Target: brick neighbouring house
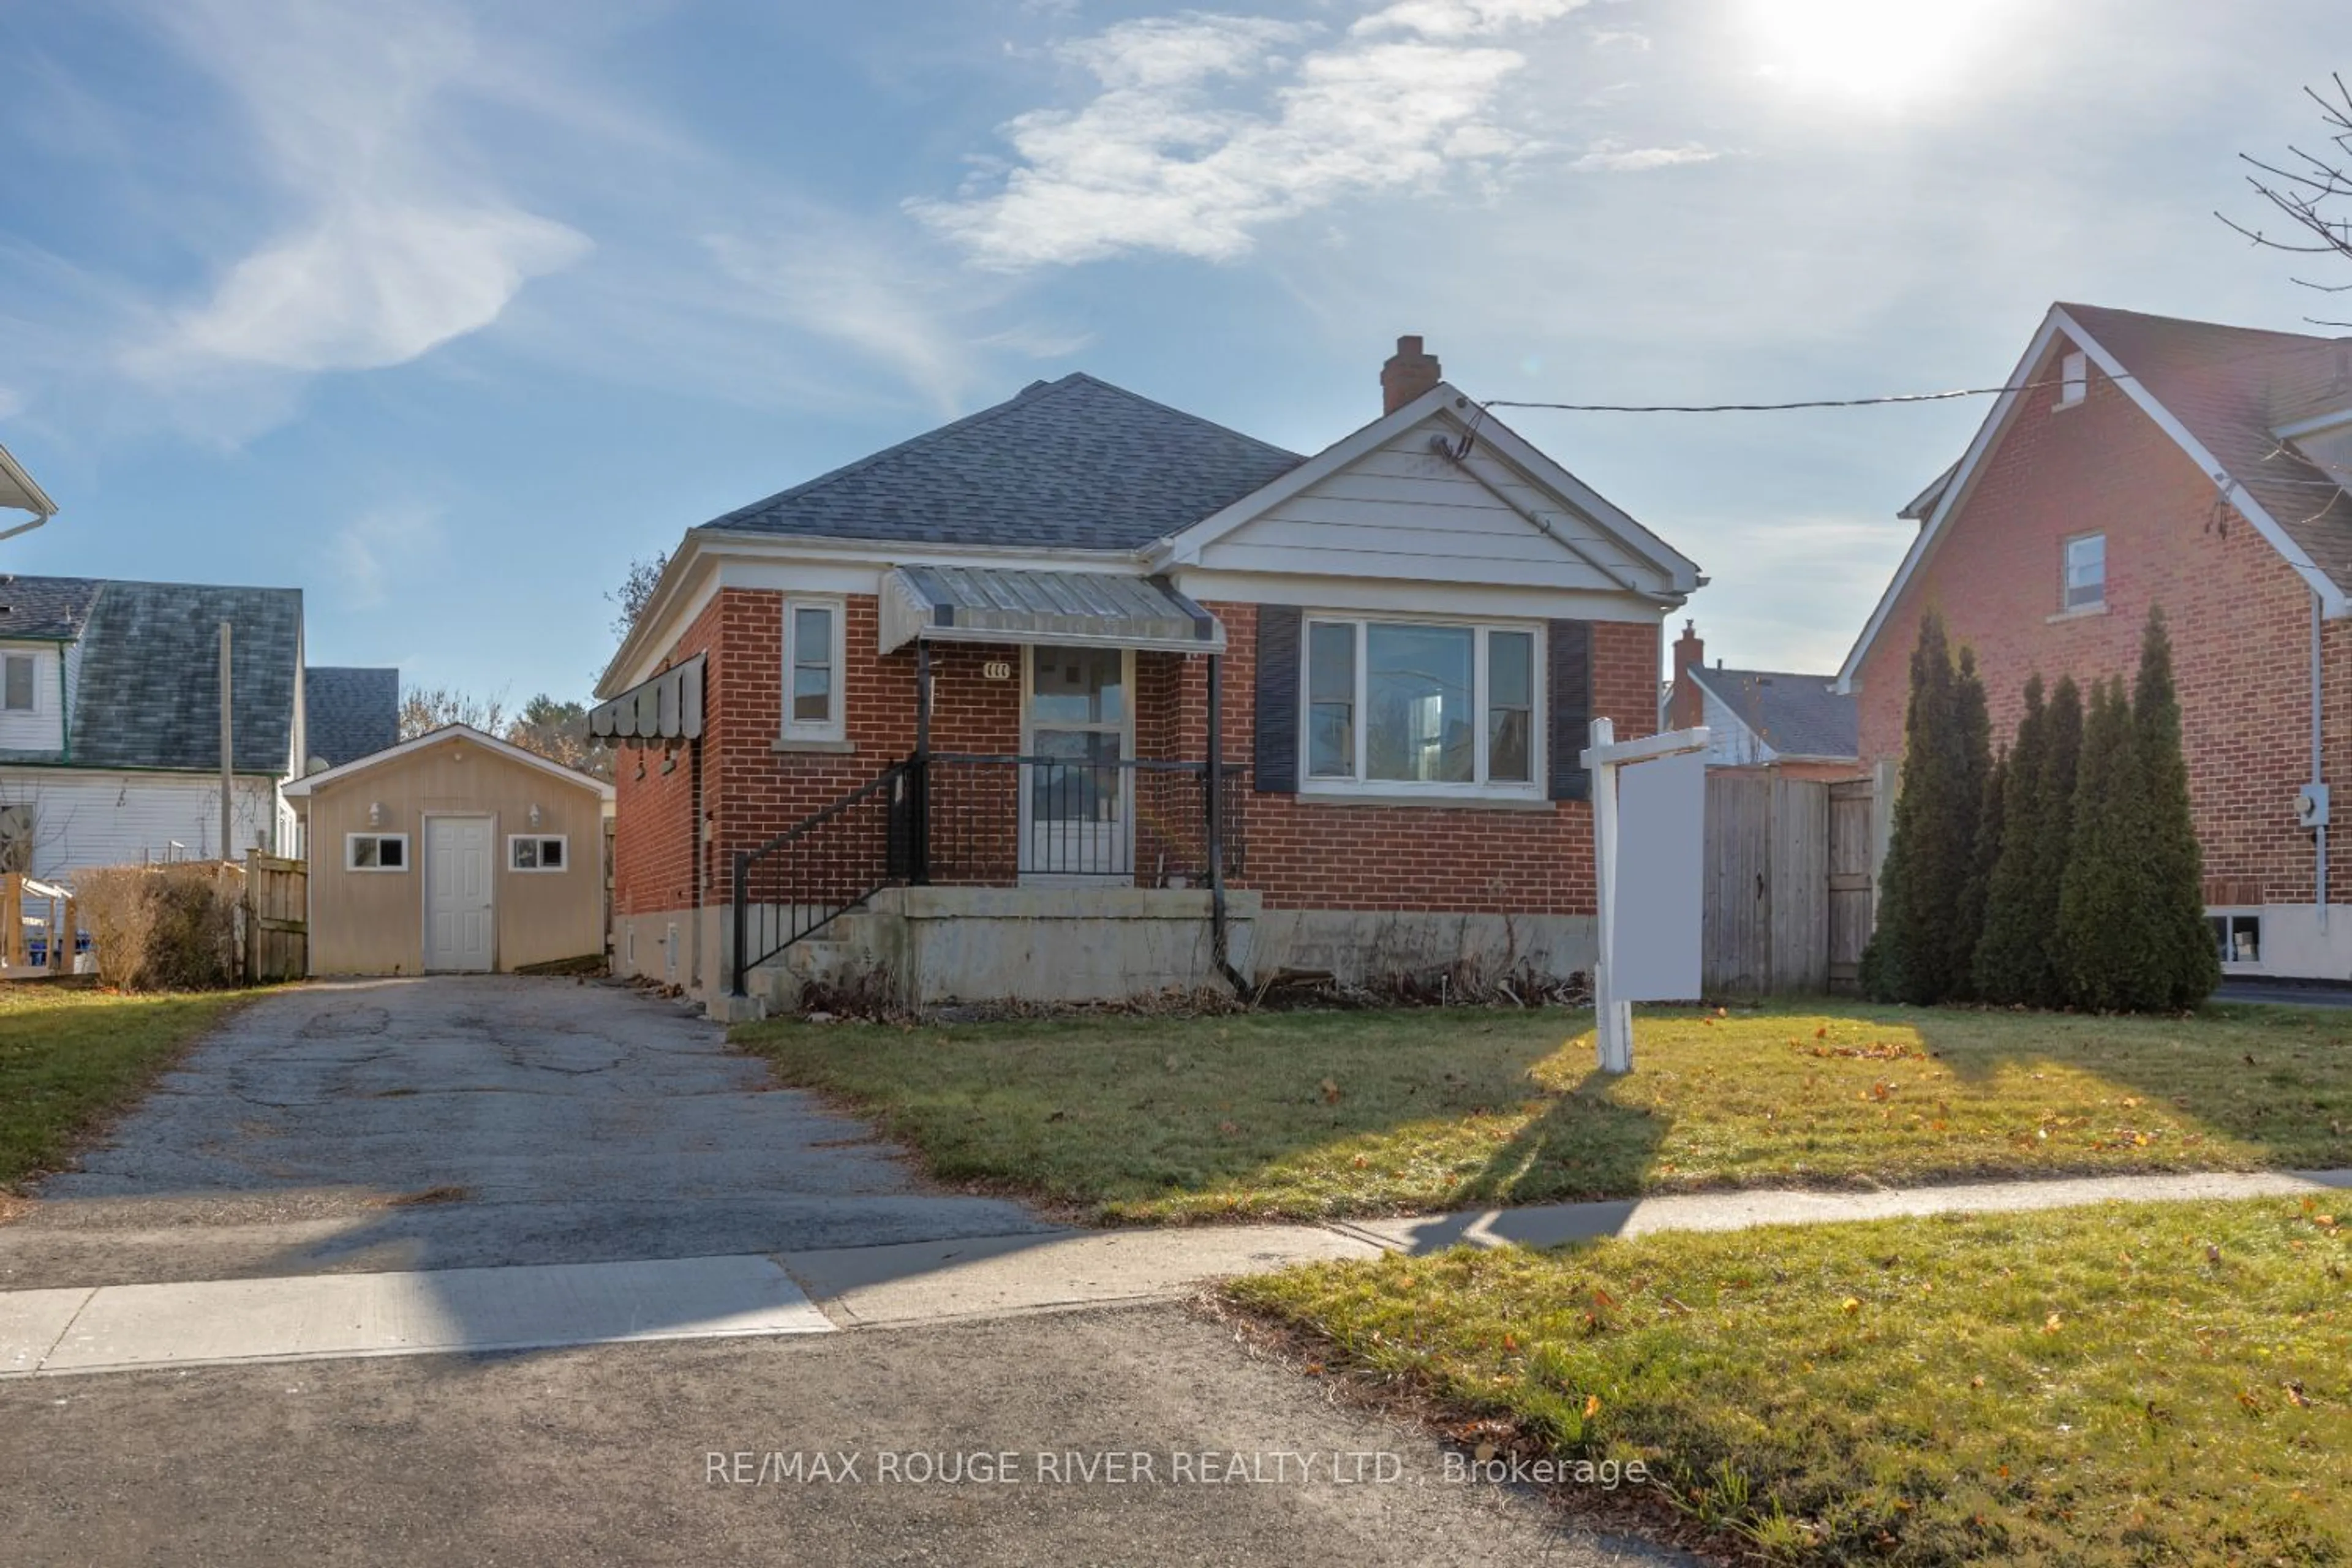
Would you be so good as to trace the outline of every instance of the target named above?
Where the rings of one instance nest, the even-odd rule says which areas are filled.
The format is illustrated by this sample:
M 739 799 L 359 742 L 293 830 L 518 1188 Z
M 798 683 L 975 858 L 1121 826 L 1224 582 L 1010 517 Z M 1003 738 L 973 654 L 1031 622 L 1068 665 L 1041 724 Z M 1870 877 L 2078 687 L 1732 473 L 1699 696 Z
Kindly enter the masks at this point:
M 1676 730 L 1705 726 L 1710 733 L 1706 761 L 1710 768 L 1761 769 L 1787 778 L 1835 782 L 1859 777 L 1857 706 L 1851 693 L 1839 691 L 1835 675 L 1727 668 L 1705 665 L 1705 644 L 1688 620 L 1672 649 L 1674 678 L 1664 700 L 1664 727 Z
M 1626 738 L 1655 730 L 1661 618 L 1700 584 L 1695 566 L 1440 379 L 1438 363 L 1410 337 L 1383 368 L 1384 415 L 1307 458 L 1074 374 L 688 531 L 599 687 L 594 731 L 618 745 L 613 951 L 618 973 L 672 976 L 722 1009 L 796 1004 L 803 983 L 883 978 L 899 1000 L 1116 995 L 1307 966 L 1355 978 L 1473 961 L 1567 973 L 1590 964 L 1593 905 L 1589 781 L 1574 763 L 1591 719 L 1606 713 Z
M 2326 829 L 2298 825 L 2298 793 L 2352 763 L 2352 656 L 2345 619 L 2352 574 L 2352 503 L 2341 485 L 2352 469 L 2352 341 L 2244 329 L 2064 303 L 2049 310 L 2004 393 L 1961 459 L 1902 511 L 1920 531 L 1840 674 L 1859 700 L 1864 762 L 1900 756 L 1910 651 L 1922 609 L 1937 606 L 1955 642 L 1976 647 L 1998 739 L 2013 732 L 2026 676 L 2130 677 L 2147 611 L 2160 605 L 2173 637 L 2193 805 L 2204 856 L 2207 900 L 2229 971 L 2337 979 L 2352 976 L 2352 916 L 2327 917 L 2347 892 L 2326 874 Z

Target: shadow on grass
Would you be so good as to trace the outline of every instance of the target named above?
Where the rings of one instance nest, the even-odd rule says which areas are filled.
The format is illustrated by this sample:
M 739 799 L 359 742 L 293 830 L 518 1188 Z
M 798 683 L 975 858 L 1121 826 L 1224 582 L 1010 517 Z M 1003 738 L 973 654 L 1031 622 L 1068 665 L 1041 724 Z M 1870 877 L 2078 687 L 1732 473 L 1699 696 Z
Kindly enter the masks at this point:
M 1609 1096 L 1620 1079 L 1595 1066 L 1495 1151 L 1480 1172 L 1460 1182 L 1445 1199 L 1447 1208 L 1618 1196 L 1642 1188 L 1673 1125 L 1672 1116 L 1646 1107 L 1622 1105 Z

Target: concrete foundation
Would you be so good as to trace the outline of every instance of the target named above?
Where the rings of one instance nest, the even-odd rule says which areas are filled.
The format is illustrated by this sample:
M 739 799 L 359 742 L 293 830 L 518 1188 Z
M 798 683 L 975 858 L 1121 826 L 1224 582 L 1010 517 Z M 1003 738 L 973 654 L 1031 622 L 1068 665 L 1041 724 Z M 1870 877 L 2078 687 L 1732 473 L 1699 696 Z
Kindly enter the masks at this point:
M 614 972 L 675 982 L 727 1019 L 797 1010 L 806 989 L 867 993 L 894 1005 L 919 1009 L 958 1002 L 1116 1000 L 1171 990 L 1225 986 L 1211 952 L 1210 894 L 1203 889 L 1068 887 L 887 889 L 756 968 L 747 979 L 748 1005 L 729 997 L 732 911 L 725 906 L 614 918 Z M 1527 972 L 1556 978 L 1591 971 L 1597 940 L 1591 916 L 1265 909 L 1254 890 L 1228 893 L 1228 956 L 1233 968 L 1253 983 L 1284 970 L 1328 971 L 1345 984 L 1370 984 L 1465 967 L 1491 979 Z M 770 910 L 765 929 L 786 929 L 783 910 Z M 701 927 L 699 973 L 694 961 L 697 923 Z
M 1258 919 L 1254 952 L 1261 975 L 1285 969 L 1328 971 L 1345 984 L 1375 984 L 1399 975 L 1418 975 L 1466 964 L 1490 979 L 1528 972 L 1554 978 L 1591 973 L 1597 950 L 1597 921 L 1591 916 L 1268 909 Z
M 836 920 L 755 972 L 753 990 L 772 1011 L 795 1008 L 804 987 L 879 987 L 896 1005 L 917 1008 L 959 1002 L 1000 1001 L 1075 1002 L 1115 1000 L 1168 991 L 1227 985 L 1214 960 L 1209 893 L 1204 890 L 1074 887 L 980 889 L 929 887 L 884 889 L 866 906 Z M 1227 899 L 1227 957 L 1237 972 L 1250 973 L 1259 898 L 1238 890 Z

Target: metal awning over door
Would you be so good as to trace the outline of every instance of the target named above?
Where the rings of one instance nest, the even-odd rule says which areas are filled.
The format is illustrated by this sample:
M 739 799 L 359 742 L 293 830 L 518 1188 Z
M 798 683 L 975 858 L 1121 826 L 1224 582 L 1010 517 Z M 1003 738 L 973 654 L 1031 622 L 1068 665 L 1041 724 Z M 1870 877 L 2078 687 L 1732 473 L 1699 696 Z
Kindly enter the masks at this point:
M 698 738 L 703 733 L 704 656 L 699 655 L 663 671 L 590 710 L 591 738 L 609 744 L 636 746 L 661 745 Z
M 882 584 L 879 650 L 886 654 L 914 641 L 958 640 L 991 643 L 1109 647 L 1194 653 L 1223 653 L 1224 630 L 1214 616 L 1160 579 L 1108 574 L 904 565 L 888 572 Z

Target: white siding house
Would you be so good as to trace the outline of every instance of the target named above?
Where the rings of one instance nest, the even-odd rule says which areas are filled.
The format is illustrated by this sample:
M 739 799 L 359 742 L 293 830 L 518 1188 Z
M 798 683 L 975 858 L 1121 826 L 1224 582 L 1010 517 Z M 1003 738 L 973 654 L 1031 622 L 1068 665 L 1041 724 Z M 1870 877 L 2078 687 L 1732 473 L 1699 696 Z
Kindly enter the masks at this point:
M 247 849 L 297 853 L 297 818 L 282 790 L 314 754 L 306 720 L 301 597 L 298 590 L 115 582 L 98 579 L 0 576 L 0 864 L 55 881 L 102 865 L 241 857 Z M 225 621 L 232 627 L 233 747 L 230 840 L 222 844 L 218 630 Z M 396 718 L 396 673 L 390 681 L 366 683 L 371 732 L 389 734 Z

